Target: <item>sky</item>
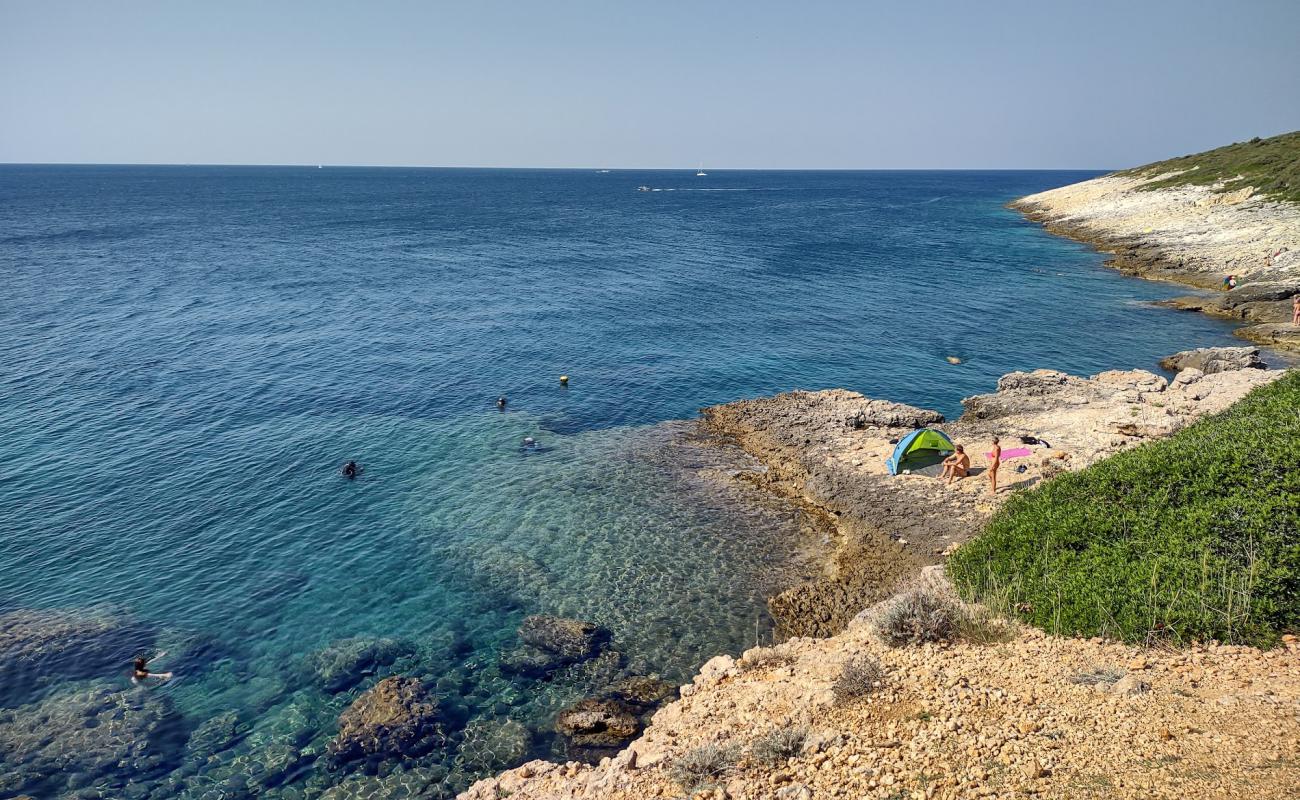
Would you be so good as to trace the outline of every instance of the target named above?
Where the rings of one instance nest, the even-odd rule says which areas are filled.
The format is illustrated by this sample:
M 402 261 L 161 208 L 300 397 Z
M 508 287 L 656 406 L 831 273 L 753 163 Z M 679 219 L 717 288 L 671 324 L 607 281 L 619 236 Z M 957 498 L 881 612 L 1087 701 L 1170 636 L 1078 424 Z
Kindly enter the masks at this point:
M 976 0 L 742 2 L 463 0 L 459 2 L 261 2 L 0 0 L 0 162 L 291 164 L 559 167 L 728 168 L 1119 168 L 1300 128 L 1300 0 L 1081 0 L 1077 2 Z

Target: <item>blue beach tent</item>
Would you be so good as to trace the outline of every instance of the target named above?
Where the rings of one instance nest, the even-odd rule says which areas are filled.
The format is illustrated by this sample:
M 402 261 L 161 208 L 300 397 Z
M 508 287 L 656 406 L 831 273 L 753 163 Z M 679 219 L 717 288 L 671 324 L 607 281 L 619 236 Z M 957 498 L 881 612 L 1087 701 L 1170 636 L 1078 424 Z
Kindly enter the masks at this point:
M 922 428 L 909 433 L 900 440 L 893 453 L 886 463 L 891 475 L 896 475 L 903 469 L 908 467 L 908 462 L 910 457 L 923 455 L 928 451 L 951 452 L 955 450 L 955 446 L 947 435 L 940 431 L 928 428 Z

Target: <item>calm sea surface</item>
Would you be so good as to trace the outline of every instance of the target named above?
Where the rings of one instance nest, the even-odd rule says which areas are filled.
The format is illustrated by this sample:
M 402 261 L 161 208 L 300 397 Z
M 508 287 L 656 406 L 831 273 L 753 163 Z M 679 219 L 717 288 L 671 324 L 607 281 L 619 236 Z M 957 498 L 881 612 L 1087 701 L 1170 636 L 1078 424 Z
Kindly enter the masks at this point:
M 406 670 L 436 686 L 448 709 L 452 741 L 424 775 L 456 789 L 477 769 L 458 756 L 459 731 L 472 721 L 517 719 L 535 730 L 534 754 L 558 753 L 548 730 L 555 711 L 591 689 L 578 679 L 538 683 L 502 674 L 495 664 L 525 613 L 545 612 L 590 619 L 611 628 L 624 671 L 681 681 L 712 653 L 740 650 L 770 636 L 762 599 L 798 571 L 788 553 L 803 524 L 795 512 L 716 478 L 743 463 L 740 455 L 691 443 L 682 423 L 704 405 L 796 388 L 842 387 L 957 414 L 961 397 L 987 391 L 1009 370 L 1049 367 L 1082 373 L 1147 366 L 1175 350 L 1230 342 L 1228 324 L 1146 306 L 1178 290 L 1116 275 L 1089 249 L 1051 236 L 1002 207 L 1010 198 L 1091 177 L 1081 172 L 686 172 L 287 168 L 2 166 L 0 182 L 0 609 L 112 606 L 157 628 L 160 648 L 203 642 L 172 682 L 152 689 L 179 715 L 156 744 L 167 757 L 144 768 L 86 774 L 112 797 L 132 778 L 131 796 L 312 797 L 347 772 L 327 773 L 317 756 L 358 688 L 334 696 L 315 684 L 303 656 L 343 637 L 403 638 L 419 653 Z M 219 714 L 233 714 L 235 733 L 200 764 L 181 747 L 192 730 Z M 354 483 L 338 474 L 347 458 L 365 467 Z

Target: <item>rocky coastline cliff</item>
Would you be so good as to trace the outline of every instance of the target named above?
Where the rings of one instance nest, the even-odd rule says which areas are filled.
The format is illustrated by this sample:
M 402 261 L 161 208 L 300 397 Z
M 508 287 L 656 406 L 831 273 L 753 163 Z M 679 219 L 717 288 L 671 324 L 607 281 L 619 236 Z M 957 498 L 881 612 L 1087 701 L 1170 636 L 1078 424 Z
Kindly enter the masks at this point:
M 1143 169 L 1109 175 L 1021 198 L 1010 206 L 1044 225 L 1050 232 L 1085 242 L 1110 255 L 1110 265 L 1130 275 L 1188 285 L 1202 291 L 1166 302 L 1172 307 L 1240 321 L 1239 336 L 1262 345 L 1300 351 L 1300 327 L 1292 323 L 1291 299 L 1300 293 L 1300 204 L 1270 198 L 1247 186 L 1228 191 L 1224 184 L 1161 186 L 1179 173 Z M 1238 283 L 1233 290 L 1223 291 L 1223 280 L 1231 274 Z

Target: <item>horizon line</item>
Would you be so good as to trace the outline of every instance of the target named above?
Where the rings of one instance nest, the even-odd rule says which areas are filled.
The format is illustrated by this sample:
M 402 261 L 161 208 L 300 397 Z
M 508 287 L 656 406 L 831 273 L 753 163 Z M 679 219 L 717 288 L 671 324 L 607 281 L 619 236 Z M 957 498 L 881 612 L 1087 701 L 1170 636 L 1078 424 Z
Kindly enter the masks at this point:
M 398 164 L 264 163 L 208 162 L 100 162 L 54 161 L 34 162 L 0 161 L 0 167 L 42 166 L 95 167 L 205 167 L 336 169 L 388 169 L 566 171 L 600 172 L 604 170 L 630 172 L 695 172 L 697 168 L 687 167 L 530 166 L 430 165 Z M 1058 171 L 1116 171 L 1111 168 L 1087 167 L 715 167 L 711 167 L 709 171 L 724 172 L 980 172 L 989 171 L 1012 172 Z

